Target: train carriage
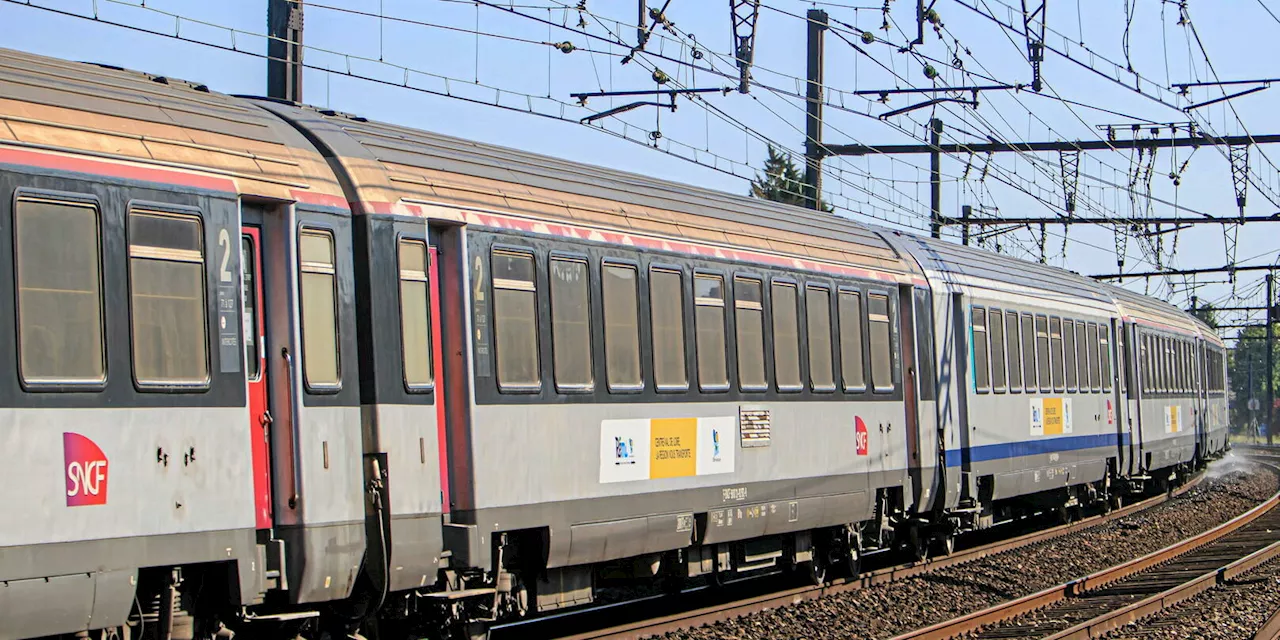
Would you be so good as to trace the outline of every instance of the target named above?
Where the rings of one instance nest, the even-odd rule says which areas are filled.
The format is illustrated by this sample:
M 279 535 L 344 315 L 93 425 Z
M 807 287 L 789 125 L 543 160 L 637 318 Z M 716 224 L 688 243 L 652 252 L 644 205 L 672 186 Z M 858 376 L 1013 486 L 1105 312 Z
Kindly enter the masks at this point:
M 1046 506 L 1064 508 L 1105 494 L 1105 483 L 1126 464 L 1121 444 L 1128 438 L 1116 421 L 1114 408 L 1120 401 L 1113 363 L 1113 331 L 1118 315 L 1113 301 L 1097 284 L 1078 275 L 940 241 L 904 236 L 900 242 L 923 265 L 933 293 L 935 317 L 934 334 L 938 336 L 939 406 L 945 439 L 947 508 L 958 514 L 963 528 L 987 526 L 1013 512 L 992 507 L 1017 503 L 1040 509 Z
M 187 82 L 0 50 L 0 223 L 7 231 L 0 245 L 3 352 L 10 365 L 0 373 L 5 422 L 0 432 L 0 475 L 7 515 L 0 534 L 0 637 L 26 637 L 121 625 L 130 613 L 170 621 L 174 610 L 204 606 L 177 596 L 201 585 L 222 595 L 213 606 L 259 603 L 268 590 L 288 585 L 294 602 L 340 599 L 349 594 L 364 552 L 358 409 L 348 395 L 329 388 L 321 402 L 300 391 L 337 359 L 313 355 L 318 335 L 297 333 L 296 235 L 284 226 L 303 219 L 328 228 L 328 252 L 313 261 L 329 291 L 302 285 L 309 302 L 327 297 L 333 335 L 351 333 L 349 221 L 342 193 L 324 161 L 296 130 L 255 106 Z M 352 370 L 342 382 L 354 389 Z

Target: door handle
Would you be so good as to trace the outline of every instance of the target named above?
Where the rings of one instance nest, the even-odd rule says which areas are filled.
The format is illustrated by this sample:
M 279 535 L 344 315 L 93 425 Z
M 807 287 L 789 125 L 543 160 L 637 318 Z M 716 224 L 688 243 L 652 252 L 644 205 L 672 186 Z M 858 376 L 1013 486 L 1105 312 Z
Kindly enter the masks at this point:
M 262 414 L 260 415 L 259 420 L 261 426 L 267 427 L 273 423 L 273 418 L 269 410 L 264 410 Z
M 290 432 L 292 479 L 292 493 L 288 502 L 291 509 L 296 509 L 299 502 L 301 479 L 300 469 L 301 453 L 299 449 L 299 419 L 297 413 L 297 400 L 295 396 L 294 379 L 295 371 L 293 358 L 287 347 L 282 347 L 281 354 L 283 359 L 288 393 Z

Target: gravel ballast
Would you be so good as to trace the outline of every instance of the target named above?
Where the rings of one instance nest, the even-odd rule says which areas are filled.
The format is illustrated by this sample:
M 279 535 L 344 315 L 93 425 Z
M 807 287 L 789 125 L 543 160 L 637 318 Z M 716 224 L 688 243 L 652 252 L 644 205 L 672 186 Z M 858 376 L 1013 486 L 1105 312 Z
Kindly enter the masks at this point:
M 1202 485 L 1168 503 L 1089 530 L 995 556 L 882 585 L 805 602 L 695 629 L 666 634 L 666 640 L 722 640 L 886 638 L 956 617 L 1045 589 L 1154 551 L 1217 526 L 1265 500 L 1277 491 L 1277 475 L 1234 457 L 1214 464 Z

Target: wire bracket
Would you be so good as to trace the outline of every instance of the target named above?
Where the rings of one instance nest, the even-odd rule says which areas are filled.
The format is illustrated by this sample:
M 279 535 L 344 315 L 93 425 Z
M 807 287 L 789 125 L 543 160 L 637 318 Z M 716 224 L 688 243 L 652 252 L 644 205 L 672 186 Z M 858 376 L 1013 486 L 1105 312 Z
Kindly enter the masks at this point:
M 1041 92 L 1042 86 L 1041 65 L 1044 59 L 1046 16 L 1046 10 L 1047 0 L 1041 0 L 1037 3 L 1033 0 L 1032 5 L 1033 9 L 1029 10 L 1027 0 L 1022 0 L 1023 29 L 1026 36 L 1027 56 L 1032 68 L 1033 77 L 1031 87 L 1034 92 Z

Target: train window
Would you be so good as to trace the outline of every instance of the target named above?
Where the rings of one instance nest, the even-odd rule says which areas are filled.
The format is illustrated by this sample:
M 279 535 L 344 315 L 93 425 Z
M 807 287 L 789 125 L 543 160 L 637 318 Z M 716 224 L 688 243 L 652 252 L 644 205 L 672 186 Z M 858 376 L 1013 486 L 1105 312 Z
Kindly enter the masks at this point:
M 992 387 L 995 392 L 1002 393 L 1006 391 L 1006 358 L 1004 338 L 1004 316 L 999 309 L 991 309 L 989 315 L 990 355 L 991 359 Z
M 563 257 L 552 257 L 549 263 L 549 280 L 554 382 L 558 391 L 587 391 L 594 388 L 594 383 L 590 312 L 590 281 L 589 266 L 586 260 Z
M 94 205 L 20 198 L 16 201 L 14 243 L 18 296 L 19 370 L 24 382 L 30 384 L 99 384 L 105 380 L 98 210 Z
M 776 384 L 779 391 L 799 391 L 803 388 L 799 355 L 798 296 L 796 284 L 773 282 L 771 286 L 771 303 L 775 373 Z
M 133 210 L 129 216 L 129 262 L 133 363 L 136 380 L 140 385 L 203 386 L 208 383 L 205 295 L 206 288 L 201 223 L 195 216 Z M 328 306 L 331 326 L 335 309 L 330 295 Z
M 1061 318 L 1051 317 L 1050 322 L 1051 377 L 1054 390 L 1059 392 L 1064 390 L 1064 361 L 1062 331 L 1062 323 Z
M 1117 351 L 1116 368 L 1119 379 L 1120 391 L 1122 394 L 1127 393 L 1131 374 L 1131 355 L 1127 352 L 1128 338 L 1128 333 L 1122 323 L 1118 325 L 1121 330 L 1117 335 Z
M 430 388 L 433 382 L 432 357 L 430 339 L 430 324 L 426 243 L 420 240 L 402 239 L 399 243 L 399 275 L 402 352 L 402 362 L 404 370 L 404 383 L 410 390 Z
M 603 291 L 607 382 L 611 391 L 631 391 L 643 388 L 640 364 L 638 291 L 638 274 L 635 266 L 606 263 L 603 267 Z
M 860 292 L 841 290 L 838 293 L 838 301 L 841 365 L 843 387 L 846 392 L 862 392 L 866 390 L 866 380 L 862 316 L 862 302 Z
M 724 282 L 722 276 L 698 274 L 694 279 L 696 343 L 699 386 L 704 391 L 724 390 L 728 388 L 726 355 Z
M 1048 325 L 1048 318 L 1043 315 L 1035 315 L 1035 331 L 1037 362 L 1037 370 L 1041 392 L 1052 392 L 1051 377 L 1051 364 Z
M 818 392 L 830 392 L 835 390 L 831 333 L 831 305 L 829 288 L 810 285 L 806 287 L 806 316 L 810 380 L 812 390 Z
M 1153 355 L 1153 350 L 1150 343 L 1150 336 L 1142 334 L 1140 334 L 1140 349 L 1141 387 L 1144 393 L 1146 393 L 1154 391 L 1154 369 L 1152 365 Z
M 260 379 L 261 359 L 259 349 L 259 339 L 257 283 L 259 276 L 256 272 L 256 264 L 253 240 L 250 236 L 244 235 L 241 242 L 241 264 L 242 270 L 241 287 L 242 299 L 244 307 L 243 328 L 243 336 L 246 364 L 246 376 L 249 381 L 256 381 Z
M 1090 387 L 1093 392 L 1101 392 L 1101 379 L 1099 359 L 1100 347 L 1098 331 L 1098 325 L 1090 322 L 1087 326 L 1089 350 L 1088 351 L 1088 367 L 1090 379 Z
M 764 391 L 767 387 L 763 347 L 764 341 L 762 285 L 759 280 L 748 278 L 734 277 L 736 343 L 738 358 L 738 375 L 740 388 L 745 391 Z
M 1078 387 L 1080 392 L 1085 393 L 1089 392 L 1091 381 L 1088 352 L 1089 346 L 1086 323 L 1082 322 L 1078 322 L 1075 326 L 1075 339 L 1077 355 L 1076 357 L 1078 368 Z
M 990 379 L 989 346 L 986 322 L 986 310 L 981 307 L 973 307 L 971 311 L 971 331 L 973 362 L 974 388 L 979 393 L 985 393 L 990 391 Z
M 1098 329 L 1099 345 L 1099 355 L 1101 386 L 1102 391 L 1108 393 L 1112 391 L 1112 378 L 1111 355 L 1109 329 L 1109 325 L 1105 324 L 1101 324 Z
M 1078 353 L 1077 342 L 1075 338 L 1075 331 L 1076 323 L 1068 319 L 1063 321 L 1063 342 L 1065 361 L 1065 379 L 1066 389 L 1069 393 L 1078 391 Z
M 538 310 L 534 258 L 528 253 L 494 248 L 491 258 L 492 269 L 495 345 L 499 389 L 505 391 L 538 391 L 541 386 L 539 363 L 537 314 Z
M 684 391 L 688 389 L 688 379 L 685 356 L 684 313 L 684 302 L 681 272 L 668 269 L 651 268 L 649 276 L 651 318 L 653 338 L 654 377 L 656 388 L 660 391 Z
M 892 379 L 891 326 L 888 295 L 870 293 L 868 297 L 868 311 L 872 383 L 875 392 L 891 392 L 895 387 Z
M 1021 328 L 1022 346 L 1024 387 L 1027 392 L 1037 392 L 1036 339 L 1033 316 L 1029 314 L 1022 314 L 1021 319 Z
M 1008 387 L 1010 391 L 1016 393 L 1022 390 L 1023 382 L 1021 341 L 1020 343 L 1018 314 L 1014 311 L 1007 311 L 1005 315 L 1006 322 L 1005 331 L 1006 348 L 1008 364 Z

